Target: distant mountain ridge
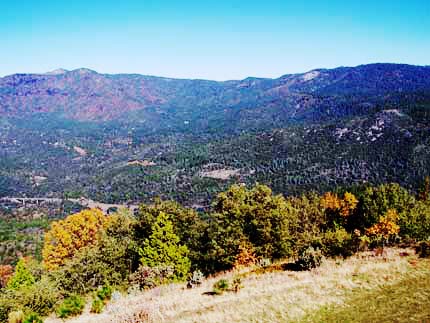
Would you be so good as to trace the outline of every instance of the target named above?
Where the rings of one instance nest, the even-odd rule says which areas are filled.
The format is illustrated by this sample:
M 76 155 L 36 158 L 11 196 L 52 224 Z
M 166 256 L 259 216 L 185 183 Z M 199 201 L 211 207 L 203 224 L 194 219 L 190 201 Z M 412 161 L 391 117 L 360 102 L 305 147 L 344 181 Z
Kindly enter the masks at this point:
M 85 68 L 69 71 L 61 69 L 45 74 L 16 74 L 0 78 L 0 112 L 2 116 L 29 116 L 42 113 L 54 113 L 64 118 L 85 121 L 106 121 L 122 119 L 146 121 L 154 127 L 164 120 L 168 124 L 193 122 L 203 126 L 212 120 L 222 120 L 226 123 L 233 122 L 253 126 L 256 122 L 281 123 L 293 120 L 312 120 L 339 115 L 358 114 L 381 104 L 418 100 L 421 96 L 430 94 L 430 67 L 399 64 L 371 64 L 354 67 L 341 67 L 333 69 L 318 69 L 301 74 L 289 74 L 276 79 L 256 78 L 247 78 L 243 80 L 221 82 L 206 80 L 175 79 L 135 74 L 101 74 Z

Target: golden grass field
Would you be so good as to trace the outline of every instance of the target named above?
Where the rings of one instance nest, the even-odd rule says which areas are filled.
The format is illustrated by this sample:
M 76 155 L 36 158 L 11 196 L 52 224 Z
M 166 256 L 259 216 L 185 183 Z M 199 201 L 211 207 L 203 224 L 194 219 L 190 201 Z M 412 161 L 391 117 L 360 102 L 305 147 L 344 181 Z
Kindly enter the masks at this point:
M 286 271 L 265 272 L 257 274 L 250 268 L 237 272 L 230 272 L 208 279 L 198 288 L 187 289 L 184 284 L 175 284 L 163 286 L 147 291 L 123 296 L 107 305 L 102 314 L 91 314 L 88 307 L 82 316 L 65 321 L 69 323 L 108 323 L 144 322 L 159 323 L 220 323 L 331 322 L 399 322 L 430 322 L 430 262 L 426 260 L 418 260 L 412 250 L 396 249 L 387 249 L 386 255 L 377 258 L 371 253 L 360 253 L 345 260 L 325 260 L 319 268 L 304 272 Z M 215 296 L 202 295 L 212 290 L 213 283 L 221 278 L 232 279 L 237 274 L 241 274 L 243 287 L 238 293 L 230 292 Z M 44 321 L 47 323 L 58 323 L 63 321 L 52 317 Z M 383 319 L 388 311 L 394 313 L 388 321 Z M 379 314 L 378 308 L 372 309 L 379 302 L 383 305 Z M 419 312 L 415 318 L 409 311 Z M 402 313 L 395 314 L 397 309 L 403 308 Z M 399 256 L 406 251 L 410 256 Z M 360 318 L 356 311 L 364 313 Z M 372 318 L 371 313 L 381 315 Z M 365 314 L 366 310 L 370 310 L 370 314 Z M 389 306 L 390 302 L 397 306 Z

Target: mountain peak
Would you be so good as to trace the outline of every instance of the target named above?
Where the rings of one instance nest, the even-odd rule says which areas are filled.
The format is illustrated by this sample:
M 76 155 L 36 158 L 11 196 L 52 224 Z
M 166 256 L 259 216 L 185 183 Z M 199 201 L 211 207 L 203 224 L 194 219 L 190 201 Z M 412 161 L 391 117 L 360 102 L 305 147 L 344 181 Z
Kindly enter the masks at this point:
M 70 71 L 67 70 L 62 68 L 60 68 L 46 73 L 44 74 L 51 75 L 59 75 L 64 74 Z
M 80 68 L 70 71 L 73 73 L 82 74 L 80 75 L 89 74 L 97 74 L 97 72 L 93 70 L 86 68 Z

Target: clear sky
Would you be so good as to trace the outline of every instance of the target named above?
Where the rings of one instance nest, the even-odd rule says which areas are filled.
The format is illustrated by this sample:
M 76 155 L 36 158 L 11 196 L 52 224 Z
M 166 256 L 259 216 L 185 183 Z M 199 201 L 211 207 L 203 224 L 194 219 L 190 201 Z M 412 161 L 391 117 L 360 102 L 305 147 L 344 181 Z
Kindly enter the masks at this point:
M 184 0 L 180 1 L 166 0 L 149 1 L 140 0 L 0 0 L 0 76 L 21 72 L 33 72 L 40 73 L 60 68 L 72 69 L 84 67 L 105 73 L 134 73 L 183 78 L 200 78 L 222 80 L 244 78 L 248 76 L 277 77 L 283 74 L 301 72 L 321 67 L 352 66 L 374 62 L 389 62 L 430 65 L 430 0 L 328 0 L 324 1 L 308 0 L 241 0 Z

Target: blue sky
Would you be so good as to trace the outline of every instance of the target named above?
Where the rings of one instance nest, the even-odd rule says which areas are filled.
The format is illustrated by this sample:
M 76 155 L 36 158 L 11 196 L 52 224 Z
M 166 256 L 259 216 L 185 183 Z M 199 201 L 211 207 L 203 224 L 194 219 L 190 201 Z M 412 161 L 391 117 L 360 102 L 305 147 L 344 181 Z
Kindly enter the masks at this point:
M 277 77 L 283 74 L 302 72 L 321 67 L 352 66 L 374 62 L 389 62 L 430 65 L 430 0 L 362 0 L 292 1 L 262 0 L 258 1 L 216 0 L 151 1 L 141 0 L 55 0 L 26 0 L 14 1 L 0 0 L 0 76 L 21 72 L 46 72 L 60 67 L 70 69 L 85 67 L 106 73 L 135 73 L 184 78 L 200 78 L 222 80 L 244 78 L 248 76 Z

